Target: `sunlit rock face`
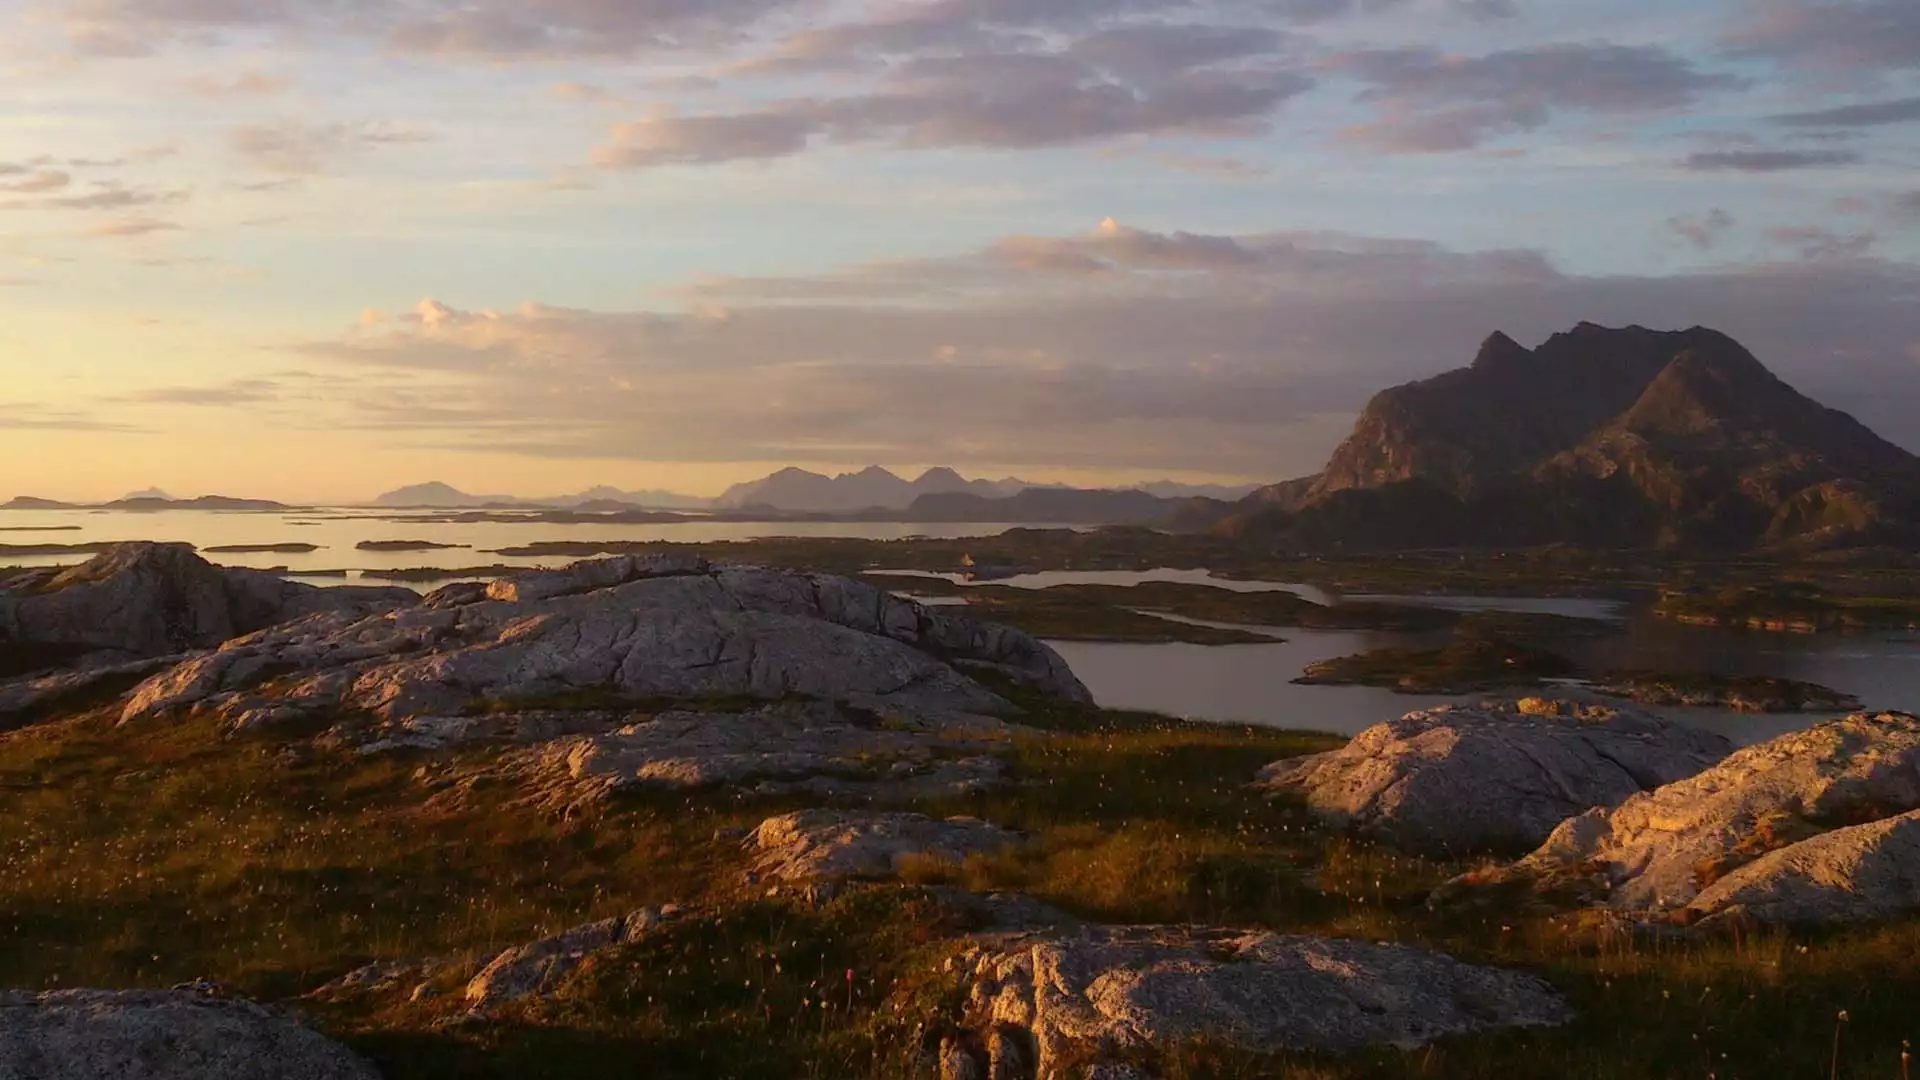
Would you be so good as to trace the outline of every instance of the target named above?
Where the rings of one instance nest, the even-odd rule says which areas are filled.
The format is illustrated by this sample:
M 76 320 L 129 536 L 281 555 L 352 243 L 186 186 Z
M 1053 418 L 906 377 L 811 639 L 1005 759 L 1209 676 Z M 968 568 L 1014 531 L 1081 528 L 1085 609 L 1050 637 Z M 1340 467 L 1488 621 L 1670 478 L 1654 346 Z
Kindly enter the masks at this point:
M 1580 895 L 1623 914 L 1690 921 L 1735 916 L 1782 923 L 1850 922 L 1894 917 L 1920 910 L 1920 717 L 1903 713 L 1856 714 L 1740 750 L 1699 775 L 1634 796 L 1616 807 L 1591 810 L 1562 824 L 1537 851 L 1509 867 L 1461 884 L 1521 883 Z
M 116 546 L 77 568 L 29 571 L 0 582 L 0 641 L 54 643 L 143 656 L 157 656 L 217 646 L 232 638 L 315 612 L 337 612 L 358 616 L 413 605 L 419 597 L 404 588 L 319 587 L 289 582 L 267 572 L 213 566 L 182 544 L 130 543 Z
M 566 571 L 430 596 L 421 606 L 373 613 L 325 612 L 231 641 L 148 681 L 135 692 L 122 714 L 127 721 L 189 709 L 212 709 L 238 727 L 262 726 L 317 713 L 363 712 L 387 722 L 459 712 L 474 704 L 590 691 L 649 698 L 811 698 L 862 707 L 940 714 L 1001 714 L 1012 706 L 968 673 L 990 673 L 1066 701 L 1087 702 L 1090 696 L 1055 652 L 1019 630 L 926 609 L 869 585 L 841 578 L 748 567 L 714 567 L 700 561 L 621 558 L 580 564 Z

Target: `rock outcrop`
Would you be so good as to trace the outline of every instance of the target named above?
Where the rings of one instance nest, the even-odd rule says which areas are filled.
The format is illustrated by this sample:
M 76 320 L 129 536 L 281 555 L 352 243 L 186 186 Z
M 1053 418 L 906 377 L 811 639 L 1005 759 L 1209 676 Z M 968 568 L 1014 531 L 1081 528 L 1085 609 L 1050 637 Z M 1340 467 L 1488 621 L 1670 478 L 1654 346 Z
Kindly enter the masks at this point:
M 39 1080 L 378 1080 L 378 1072 L 351 1051 L 277 1011 L 246 1002 L 216 998 L 192 991 L 128 991 L 73 990 L 39 994 L 0 992 L 0 1077 Z
M 1238 930 L 1157 927 L 1093 927 L 1065 936 L 1011 935 L 987 939 L 971 961 L 970 1017 L 981 1031 L 1014 1035 L 1014 1045 L 1031 1044 L 1037 1060 L 1028 1064 L 1041 1077 L 1054 1075 L 1058 1063 L 1209 1038 L 1253 1052 L 1343 1051 L 1378 1046 L 1414 1048 L 1445 1036 L 1515 1027 L 1557 1025 L 1572 1018 L 1569 1009 L 1550 985 L 1528 974 L 1465 964 L 1443 955 L 1411 947 Z
M 803 793 L 821 796 L 903 799 L 961 795 L 999 783 L 1006 766 L 992 753 L 1006 748 L 1016 728 L 989 717 L 902 713 L 879 717 L 858 715 L 829 702 L 796 702 L 737 712 L 672 712 L 601 733 L 555 738 L 510 756 L 505 770 L 542 794 L 540 801 L 555 805 L 585 805 L 633 788 L 694 788 L 722 784 L 746 787 L 767 794 Z M 426 740 L 384 735 L 382 741 L 367 746 L 370 750 L 390 745 L 431 747 Z M 467 731 L 477 722 L 451 718 L 442 725 L 463 724 Z M 425 721 L 415 720 L 403 725 L 410 730 Z
M 624 916 L 577 927 L 556 935 L 502 952 L 468 983 L 464 994 L 471 1011 L 482 1012 L 500 1005 L 550 994 L 592 954 L 637 940 L 673 914 L 672 910 L 644 909 Z
M 1419 711 L 1366 730 L 1338 751 L 1275 763 L 1262 773 L 1257 783 L 1271 792 L 1299 794 L 1319 816 L 1411 851 L 1445 857 L 1492 850 L 1523 850 L 1538 845 L 1562 822 L 1589 809 L 1614 805 L 1633 795 L 1699 773 L 1732 750 L 1726 739 L 1635 711 L 1576 702 L 1530 699 Z
M 405 589 L 350 587 L 322 588 L 288 582 L 269 572 L 216 567 L 202 559 L 187 545 L 131 543 L 114 547 L 77 568 L 29 571 L 0 582 L 0 640 L 68 644 L 145 657 L 216 647 L 229 639 L 320 611 L 360 616 L 415 604 L 419 597 Z
M 471 589 L 447 589 L 414 608 L 358 617 L 345 611 L 314 615 L 229 642 L 140 686 L 123 713 L 127 721 L 190 708 L 212 709 L 238 726 L 317 712 L 360 711 L 387 721 L 458 713 L 477 701 L 523 700 L 586 691 L 645 698 L 816 698 L 877 710 L 899 709 L 951 714 L 1010 712 L 1009 704 L 967 674 L 986 671 L 1063 699 L 1088 702 L 1088 693 L 1054 651 L 1018 630 L 927 609 L 869 585 L 835 577 L 744 567 L 711 567 L 702 561 L 627 557 L 579 564 L 567 571 L 495 584 L 482 595 Z
M 746 849 L 755 856 L 754 870 L 770 877 L 791 881 L 885 876 L 895 873 L 905 859 L 916 855 L 958 862 L 973 854 L 994 852 L 1022 843 L 1020 835 L 974 818 L 937 819 L 915 814 L 845 813 L 831 810 L 810 810 L 767 819 L 747 838 Z
M 53 708 L 79 697 L 94 693 L 109 694 L 108 688 L 167 669 L 183 661 L 187 656 L 178 655 L 144 659 L 118 664 L 110 664 L 57 672 L 0 683 L 0 731 L 31 719 L 31 714 Z
M 1736 912 L 1767 921 L 1826 921 L 1877 917 L 1920 910 L 1913 811 L 1920 810 L 1920 718 L 1901 713 L 1858 714 L 1740 750 L 1699 775 L 1640 794 L 1611 809 L 1596 809 L 1563 823 L 1537 851 L 1505 869 L 1462 881 L 1460 887 L 1517 881 L 1590 898 L 1620 912 L 1642 916 L 1670 913 L 1686 920 Z
M 1863 825 L 1840 828 L 1776 850 L 1706 886 L 1687 907 L 1694 918 L 1739 918 L 1762 922 L 1800 924 L 1870 922 L 1907 916 L 1920 910 L 1920 811 Z

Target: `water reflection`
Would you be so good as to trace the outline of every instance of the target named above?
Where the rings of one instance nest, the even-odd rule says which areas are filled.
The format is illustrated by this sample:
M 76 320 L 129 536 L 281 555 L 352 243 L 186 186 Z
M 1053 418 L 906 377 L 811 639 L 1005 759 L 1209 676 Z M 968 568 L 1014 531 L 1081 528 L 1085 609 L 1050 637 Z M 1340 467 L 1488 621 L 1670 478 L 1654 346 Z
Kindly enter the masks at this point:
M 1151 711 L 1195 719 L 1351 734 L 1415 709 L 1479 698 L 1404 695 L 1376 687 L 1300 686 L 1293 683 L 1311 663 L 1386 647 L 1430 647 L 1440 640 L 1432 636 L 1286 628 L 1284 642 L 1215 647 L 1178 644 L 1052 643 L 1103 706 Z M 1821 684 L 1859 697 L 1868 708 L 1920 711 L 1920 638 L 1783 637 L 1675 626 L 1645 617 L 1626 621 L 1617 635 L 1544 642 L 1590 671 L 1625 669 L 1714 672 L 1729 675 L 1773 675 Z M 1653 710 L 1676 721 L 1718 732 L 1743 745 L 1804 728 L 1824 718 L 1814 714 L 1751 715 L 1716 709 L 1663 708 Z
M 603 523 L 563 524 L 533 520 L 505 522 L 452 522 L 433 520 L 438 514 L 377 511 L 300 512 L 295 514 L 176 511 L 137 514 L 99 510 L 70 511 L 5 511 L 0 523 L 16 533 L 0 543 L 17 546 L 111 543 L 146 540 L 184 542 L 202 549 L 240 545 L 298 543 L 318 545 L 313 553 L 212 554 L 210 559 L 225 565 L 263 569 L 286 568 L 290 573 L 493 566 L 549 568 L 577 561 L 577 556 L 501 556 L 496 550 L 548 542 L 605 543 L 659 542 L 712 543 L 782 537 L 894 540 L 920 536 L 944 540 L 997 535 L 1017 526 L 1005 524 L 919 524 L 863 522 L 698 522 L 642 524 Z M 87 556 L 50 551 L 39 555 L 0 554 L 0 566 L 69 565 Z M 398 540 L 451 545 L 441 550 L 372 552 L 357 549 L 360 542 Z M 61 531 L 35 535 L 18 530 L 55 528 Z
M 1145 571 L 1047 571 L 999 577 L 982 578 L 958 572 L 940 572 L 916 570 L 871 570 L 866 575 L 877 577 L 904 577 L 943 580 L 961 586 L 1003 586 L 1033 590 L 1072 585 L 1106 585 L 1128 587 L 1149 583 L 1168 583 L 1205 586 L 1243 593 L 1288 592 L 1322 605 L 1340 602 L 1338 597 L 1313 585 L 1265 581 L 1241 580 L 1217 577 L 1205 569 L 1185 570 L 1164 568 Z

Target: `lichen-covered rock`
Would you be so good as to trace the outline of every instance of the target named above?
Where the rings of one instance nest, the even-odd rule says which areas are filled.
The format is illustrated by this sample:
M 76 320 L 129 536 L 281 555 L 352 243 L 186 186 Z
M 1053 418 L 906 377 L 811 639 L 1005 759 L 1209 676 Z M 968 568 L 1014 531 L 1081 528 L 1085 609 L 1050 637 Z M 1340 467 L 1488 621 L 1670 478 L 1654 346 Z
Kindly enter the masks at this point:
M 828 810 L 813 810 L 778 816 L 761 823 L 745 844 L 755 856 L 755 870 L 772 877 L 793 881 L 855 877 L 879 877 L 895 873 L 903 861 L 912 856 L 926 856 L 958 862 L 975 853 L 991 853 L 1023 842 L 1020 835 L 973 818 L 936 819 L 916 814 L 884 813 L 846 813 Z
M 1767 854 L 1707 886 L 1687 907 L 1694 918 L 1736 918 L 1780 924 L 1851 923 L 1890 920 L 1920 912 L 1920 811 L 1871 823 L 1837 829 Z
M 451 606 L 432 604 L 360 618 L 324 613 L 234 640 L 141 686 L 123 712 L 128 721 L 184 708 L 209 708 L 224 715 L 257 710 L 271 702 L 291 710 L 368 712 L 384 720 L 458 713 L 477 699 L 529 699 L 585 690 L 639 697 L 812 697 L 866 707 L 957 713 L 1003 713 L 1011 706 L 954 666 L 987 669 L 1071 701 L 1088 701 L 1087 692 L 1053 650 L 1018 631 L 931 612 L 876 588 L 844 579 L 753 568 L 714 568 L 685 560 L 620 559 L 578 565 L 558 579 L 545 574 L 526 588 L 529 599 L 492 599 Z M 522 595 L 512 583 L 489 595 Z
M 102 688 L 167 669 L 187 659 L 184 654 L 125 663 L 86 667 L 0 683 L 0 730 L 19 723 L 18 718 L 26 714 L 56 706 L 75 697 L 98 691 Z
M 1442 1037 L 1504 1028 L 1561 1024 L 1572 1018 L 1566 1004 L 1547 982 L 1520 972 L 1468 965 L 1440 954 L 1403 946 L 1236 930 L 1159 927 L 1096 927 L 1067 936 L 1015 935 L 988 940 L 973 961 L 970 1014 L 981 1028 L 1008 1027 L 1029 1033 L 1037 1050 L 1039 1076 L 1052 1076 L 1055 1065 L 1094 1053 L 1165 1047 L 1203 1037 L 1255 1052 L 1344 1051 L 1373 1046 L 1416 1047 Z
M 127 991 L 72 990 L 41 994 L 0 992 L 0 1076 L 12 1080 L 378 1080 L 378 1072 L 351 1051 L 277 1011 L 247 1002 L 216 998 L 192 991 Z
M 1297 793 L 1320 816 L 1412 851 L 1440 856 L 1535 847 L 1564 820 L 1593 808 L 1614 805 L 1639 792 L 1694 775 L 1723 758 L 1733 747 L 1719 735 L 1680 726 L 1638 711 L 1566 701 L 1530 698 L 1419 711 L 1364 731 L 1341 750 L 1277 763 L 1264 770 L 1257 783 L 1268 791 Z
M 1853 715 L 1743 749 L 1696 776 L 1632 797 L 1615 808 L 1594 810 L 1563 823 L 1537 851 L 1507 868 L 1463 881 L 1461 885 L 1522 881 L 1556 889 L 1575 888 L 1622 912 L 1648 914 L 1692 908 L 1700 915 L 1743 905 L 1752 916 L 1787 915 L 1806 894 L 1796 882 L 1861 894 L 1843 904 L 1837 895 L 1823 902 L 1828 910 L 1867 912 L 1904 904 L 1895 894 L 1910 887 L 1902 875 L 1884 873 L 1911 837 L 1904 826 L 1859 834 L 1843 827 L 1883 821 L 1920 808 L 1920 718 L 1899 713 Z M 1866 895 L 1885 886 L 1894 893 Z
M 81 645 L 151 657 L 216 646 L 234 637 L 320 611 L 346 611 L 361 615 L 413 604 L 418 598 L 406 589 L 351 587 L 321 588 L 288 582 L 271 573 L 217 567 L 198 557 L 188 545 L 128 543 L 107 550 L 84 565 L 61 571 L 38 572 L 9 580 L 0 591 L 0 639 Z
M 738 712 L 673 712 L 601 732 L 553 738 L 508 756 L 504 770 L 550 805 L 584 805 L 632 788 L 694 788 L 722 784 L 747 787 L 768 794 L 793 793 L 887 799 L 961 795 L 999 783 L 1006 766 L 991 753 L 1004 749 L 1018 729 L 992 717 L 904 713 L 877 719 L 852 715 L 831 702 L 791 702 Z M 465 733 L 488 725 L 467 718 L 432 719 L 393 723 L 377 730 L 383 737 L 367 749 L 450 744 L 448 734 L 456 725 Z M 409 731 L 407 736 L 386 734 L 395 727 Z M 432 733 L 418 731 L 424 722 Z
M 550 994 L 593 953 L 634 941 L 660 923 L 665 916 L 660 909 L 644 909 L 625 916 L 578 927 L 536 942 L 504 951 L 470 981 L 464 992 L 472 1011 L 484 1011 L 499 1005 Z

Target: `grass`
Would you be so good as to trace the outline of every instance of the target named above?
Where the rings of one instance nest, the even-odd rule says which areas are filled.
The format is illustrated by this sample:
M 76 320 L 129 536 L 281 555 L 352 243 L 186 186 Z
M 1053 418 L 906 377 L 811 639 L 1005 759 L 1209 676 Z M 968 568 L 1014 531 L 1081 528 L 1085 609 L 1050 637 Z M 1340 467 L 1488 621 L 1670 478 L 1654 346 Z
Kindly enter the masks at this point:
M 738 831 L 795 805 L 716 791 L 633 800 L 567 819 L 524 806 L 514 790 L 481 788 L 455 800 L 429 780 L 445 771 L 436 759 L 289 754 L 275 741 L 227 740 L 200 722 L 115 729 L 105 715 L 83 715 L 0 737 L 0 986 L 162 986 L 205 976 L 245 994 L 283 1002 L 371 959 L 454 958 L 446 991 L 495 951 L 578 923 L 672 901 L 690 914 L 576 972 L 559 995 L 486 1023 L 447 1025 L 458 1003 L 396 994 L 307 1007 L 398 1080 L 458 1078 L 931 1077 L 923 1051 L 960 1020 L 961 989 L 945 963 L 970 923 L 929 886 L 1020 890 L 1092 920 L 1227 924 L 1432 944 L 1470 960 L 1531 967 L 1564 989 L 1580 1013 L 1573 1026 L 1333 1057 L 1257 1057 L 1209 1044 L 1170 1048 L 1150 1062 L 1168 1080 L 1268 1077 L 1314 1080 L 1543 1077 L 1636 1080 L 1673 1077 L 1898 1079 L 1902 1042 L 1920 1036 L 1920 923 L 1827 934 L 1639 935 L 1511 899 L 1430 911 L 1430 889 L 1469 866 L 1408 857 L 1319 826 L 1297 804 L 1260 798 L 1244 782 L 1268 761 L 1337 745 L 1329 736 L 1177 723 L 1159 718 L 1044 706 L 1028 719 L 1058 734 L 1019 742 L 1011 763 L 1018 786 L 920 806 L 930 813 L 970 813 L 1031 834 L 1028 847 L 960 863 L 916 862 L 903 883 L 857 887 L 822 905 L 746 887 Z M 477 750 L 461 764 L 484 765 L 493 751 Z

